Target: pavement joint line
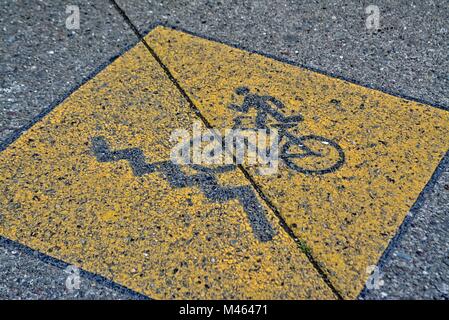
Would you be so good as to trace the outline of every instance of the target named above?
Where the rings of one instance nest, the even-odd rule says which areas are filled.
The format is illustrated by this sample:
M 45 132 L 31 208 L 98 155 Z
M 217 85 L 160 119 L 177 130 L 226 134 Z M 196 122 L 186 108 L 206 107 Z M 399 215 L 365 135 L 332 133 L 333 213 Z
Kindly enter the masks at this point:
M 147 26 L 141 34 L 134 25 L 130 23 L 131 28 L 135 31 L 138 36 L 142 38 L 142 34 L 146 34 L 158 26 L 163 26 L 178 30 L 194 36 L 224 44 L 235 48 L 242 49 L 249 52 L 259 54 L 263 56 L 295 66 L 301 67 L 308 70 L 339 79 L 371 89 L 377 91 L 396 97 L 428 105 L 432 107 L 446 111 L 449 111 L 449 107 L 441 104 L 414 97 L 395 91 L 359 81 L 341 74 L 338 74 L 315 67 L 300 63 L 281 57 L 261 51 L 256 50 L 228 41 L 213 37 L 178 26 L 175 26 L 162 21 L 157 21 Z M 401 238 L 404 233 L 408 228 L 415 217 L 415 213 L 421 206 L 424 200 L 425 196 L 434 186 L 444 167 L 449 165 L 449 150 L 448 150 L 429 180 L 410 209 L 409 213 L 404 219 L 393 238 L 389 242 L 384 252 L 380 257 L 377 264 L 381 268 Z M 275 213 L 277 215 L 279 214 L 278 210 L 271 203 L 260 191 L 257 185 L 253 184 L 253 179 L 247 176 L 247 171 L 243 169 L 245 175 L 253 185 L 260 195 Z M 363 295 L 366 290 L 366 285 L 360 293 L 359 297 Z M 306 254 L 308 255 L 311 253 L 307 251 Z M 296 239 L 296 234 L 292 236 Z
M 237 166 L 244 175 L 245 177 L 255 189 L 264 202 L 269 206 L 278 219 L 279 224 L 293 240 L 297 245 L 301 252 L 305 254 L 308 259 L 326 284 L 339 300 L 343 300 L 343 297 L 335 287 L 317 261 L 312 255 L 305 242 L 297 237 L 281 215 L 277 208 L 274 205 L 262 191 L 248 172 L 243 166 L 239 164 Z M 115 0 L 110 0 L 113 5 L 123 17 L 125 21 L 140 39 L 149 52 L 158 63 L 178 90 L 187 101 L 195 113 L 203 122 L 207 128 L 212 129 L 213 127 L 205 117 L 195 105 L 191 99 L 167 67 L 162 61 L 156 53 L 146 41 L 143 36 L 124 11 L 116 2 Z
M 196 33 L 181 27 L 175 26 L 165 23 L 153 23 L 149 29 L 150 31 L 157 26 L 163 26 L 205 39 L 228 45 L 235 48 L 242 49 L 251 53 L 256 53 L 266 57 L 292 65 L 301 67 L 314 72 L 342 80 L 374 90 L 396 97 L 428 105 L 432 107 L 446 111 L 449 111 L 449 107 L 437 104 L 421 99 L 409 96 L 374 86 L 320 69 L 297 63 L 284 58 L 258 51 L 253 50 L 215 38 Z M 279 211 L 263 192 L 248 172 L 242 165 L 238 165 L 239 168 L 264 201 L 272 210 L 279 219 L 279 223 L 298 245 L 300 249 L 308 258 L 330 288 L 339 299 L 343 299 L 342 295 L 335 288 L 312 254 L 306 243 L 297 237 L 281 215 Z M 144 44 L 152 55 L 158 62 L 178 89 L 187 100 L 191 106 L 208 128 L 214 128 L 202 114 L 172 74 L 168 68 L 161 60 L 123 10 L 118 5 L 114 0 L 111 0 L 116 8 L 124 18 L 128 24 Z M 426 193 L 432 188 L 436 180 L 441 173 L 444 163 L 449 163 L 449 149 L 433 173 L 431 178 L 420 193 L 417 199 L 410 209 L 410 213 L 415 212 L 420 206 Z M 384 252 L 379 259 L 376 265 L 382 266 L 384 261 L 388 256 L 394 246 L 413 219 L 414 215 L 408 214 L 404 219 L 393 238 L 389 242 Z M 361 297 L 366 290 L 366 285 L 359 294 Z

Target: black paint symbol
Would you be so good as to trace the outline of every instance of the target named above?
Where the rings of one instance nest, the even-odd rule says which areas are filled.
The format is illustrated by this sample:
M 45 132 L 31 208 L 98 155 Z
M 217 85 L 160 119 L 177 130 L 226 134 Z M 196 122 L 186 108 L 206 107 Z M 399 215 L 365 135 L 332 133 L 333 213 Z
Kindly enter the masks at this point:
M 233 165 L 222 166 L 217 168 L 209 168 L 197 165 L 190 165 L 190 167 L 199 173 L 192 175 L 187 175 L 182 171 L 180 166 L 170 161 L 164 161 L 152 163 L 146 163 L 145 157 L 141 149 L 137 148 L 131 148 L 115 151 L 111 151 L 106 140 L 102 137 L 94 137 L 92 140 L 92 150 L 94 154 L 99 162 L 112 162 L 122 160 L 127 160 L 135 176 L 140 176 L 156 172 L 160 172 L 173 188 L 198 187 L 209 200 L 220 203 L 234 199 L 238 199 L 248 216 L 249 221 L 255 236 L 259 240 L 263 242 L 272 240 L 275 233 L 270 223 L 267 219 L 265 208 L 259 202 L 253 190 L 250 186 L 225 187 L 219 184 L 215 175 L 219 173 L 228 172 L 237 168 Z
M 291 169 L 304 174 L 324 174 L 336 171 L 345 163 L 345 155 L 343 149 L 335 142 L 325 137 L 314 135 L 296 136 L 287 130 L 294 127 L 304 120 L 303 115 L 285 116 L 280 110 L 285 107 L 283 103 L 274 97 L 267 95 L 260 95 L 251 93 L 247 87 L 240 87 L 235 90 L 237 95 L 245 96 L 242 105 L 230 104 L 228 108 L 246 114 L 250 111 L 251 108 L 255 108 L 257 113 L 252 129 L 271 129 L 267 122 L 269 116 L 275 119 L 278 123 L 271 125 L 272 128 L 278 129 L 280 149 L 279 158 Z M 317 169 L 313 168 L 307 168 L 300 164 L 301 159 L 312 157 L 319 158 L 324 158 L 327 156 L 321 152 L 315 150 L 317 145 L 330 151 L 334 151 L 339 157 L 334 162 L 326 167 Z M 249 129 L 242 126 L 242 120 L 247 116 L 237 116 L 234 120 L 234 128 Z M 290 152 L 294 148 L 299 149 L 301 152 Z

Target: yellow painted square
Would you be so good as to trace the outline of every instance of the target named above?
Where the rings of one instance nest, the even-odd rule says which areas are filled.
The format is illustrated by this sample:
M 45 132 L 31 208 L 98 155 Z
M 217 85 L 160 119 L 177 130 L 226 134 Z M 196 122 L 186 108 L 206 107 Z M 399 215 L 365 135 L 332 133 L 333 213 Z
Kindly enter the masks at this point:
M 260 198 L 255 196 L 273 231 L 273 238 L 263 242 L 255 236 L 242 203 L 235 199 L 220 201 L 208 198 L 198 186 L 174 187 L 160 170 L 137 175 L 131 164 L 136 153 L 128 152 L 129 159 L 119 159 L 120 150 L 141 150 L 145 163 L 152 164 L 169 160 L 171 145 L 170 138 L 171 131 L 182 128 L 189 129 L 198 120 L 182 96 L 144 46 L 139 44 L 81 87 L 0 154 L 0 205 L 1 209 L 0 234 L 46 254 L 100 275 L 152 298 L 171 299 L 192 298 L 218 299 L 225 298 L 297 299 L 304 298 L 324 299 L 336 298 L 312 265 L 293 240 L 278 224 L 277 219 Z M 239 170 L 222 174 L 219 184 L 228 187 L 242 186 L 254 191 Z M 111 158 L 107 159 L 105 149 Z

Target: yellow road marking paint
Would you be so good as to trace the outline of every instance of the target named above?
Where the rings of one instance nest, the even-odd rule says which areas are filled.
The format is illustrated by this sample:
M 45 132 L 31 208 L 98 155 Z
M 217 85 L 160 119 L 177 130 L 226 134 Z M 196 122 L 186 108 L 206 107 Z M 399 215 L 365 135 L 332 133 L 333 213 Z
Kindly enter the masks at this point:
M 182 179 L 172 179 L 176 168 L 164 165 L 169 158 L 171 144 L 169 140 L 172 130 L 182 128 L 189 129 L 197 119 L 184 99 L 143 45 L 139 44 L 74 93 L 0 154 L 0 203 L 2 210 L 0 234 L 47 254 L 103 276 L 153 298 L 336 298 L 294 242 L 278 224 L 277 219 L 258 197 L 248 199 L 248 194 L 256 195 L 241 172 L 233 170 L 217 174 L 220 178 L 217 186 L 200 184 L 183 185 Z M 245 199 L 240 192 L 225 200 L 215 189 L 236 188 L 247 193 Z M 268 225 L 260 225 L 261 216 L 249 220 L 248 213 L 251 209 L 255 213 L 263 211 Z M 255 231 L 263 234 L 258 239 Z
M 360 292 L 368 276 L 367 267 L 375 264 L 449 147 L 449 113 L 429 106 L 406 100 L 248 52 L 159 26 L 146 37 L 147 42 L 152 46 L 212 126 L 219 128 L 229 128 L 236 124 L 235 119 L 242 115 L 254 125 L 255 105 L 276 108 L 276 103 L 284 108 L 278 109 L 285 117 L 301 114 L 304 121 L 297 121 L 298 125 L 287 130 L 290 135 L 287 139 L 293 145 L 284 152 L 295 154 L 305 153 L 305 146 L 298 146 L 301 142 L 320 155 L 303 158 L 288 158 L 276 176 L 259 176 L 253 168 L 248 169 L 257 183 L 278 209 L 299 238 L 305 240 L 313 254 L 324 267 L 334 285 L 347 297 L 353 298 Z M 241 87 L 246 87 L 253 96 L 246 104 L 252 106 L 246 111 Z M 298 165 L 286 166 L 289 159 Z

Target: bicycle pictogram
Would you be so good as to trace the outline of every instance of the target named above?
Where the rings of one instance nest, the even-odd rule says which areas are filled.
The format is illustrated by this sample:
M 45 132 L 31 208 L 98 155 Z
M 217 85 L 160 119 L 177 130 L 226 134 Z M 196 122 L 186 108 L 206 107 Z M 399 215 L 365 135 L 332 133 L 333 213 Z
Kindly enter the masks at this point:
M 215 166 L 192 163 L 180 164 L 170 160 L 148 163 L 142 150 L 137 147 L 118 150 L 112 150 L 104 137 L 98 136 L 92 138 L 92 152 L 99 162 L 113 162 L 123 160 L 127 160 L 135 176 L 139 177 L 148 174 L 158 173 L 164 177 L 173 188 L 179 188 L 198 187 L 209 201 L 220 203 L 235 199 L 239 201 L 247 215 L 255 237 L 260 241 L 265 242 L 273 239 L 275 232 L 267 217 L 267 212 L 260 202 L 255 192 L 250 185 L 232 186 L 224 186 L 219 183 L 217 175 L 236 170 L 238 163 L 234 163 Z M 343 165 L 345 157 L 342 148 L 335 142 L 327 138 L 315 135 L 298 136 L 288 131 L 304 120 L 302 115 L 285 116 L 281 111 L 284 107 L 283 103 L 274 97 L 251 94 L 247 87 L 236 88 L 236 94 L 245 96 L 242 105 L 231 104 L 228 108 L 248 115 L 251 108 L 256 109 L 256 116 L 249 128 L 245 127 L 242 122 L 250 116 L 240 115 L 234 118 L 234 129 L 259 129 L 270 130 L 270 128 L 276 128 L 278 132 L 280 151 L 279 157 L 290 169 L 307 174 L 323 174 L 335 171 Z M 181 144 L 188 146 L 202 141 L 201 136 L 188 139 Z M 272 125 L 268 124 L 268 117 L 274 118 L 278 122 Z M 183 170 L 188 167 L 196 173 L 188 173 Z M 222 140 L 217 137 L 217 141 L 221 144 Z M 245 144 L 250 143 L 245 140 Z
M 275 128 L 278 130 L 280 150 L 279 157 L 291 170 L 305 174 L 324 174 L 336 171 L 345 163 L 345 155 L 342 147 L 332 140 L 318 135 L 309 135 L 297 136 L 289 131 L 298 126 L 300 122 L 304 121 L 303 116 L 299 114 L 290 116 L 286 116 L 281 112 L 285 107 L 281 101 L 272 96 L 254 94 L 246 87 L 240 87 L 235 90 L 236 94 L 244 97 L 242 105 L 232 104 L 227 107 L 230 109 L 248 115 L 251 109 L 255 109 L 256 113 L 255 119 L 247 115 L 240 115 L 234 118 L 234 129 L 266 129 Z M 268 123 L 269 116 L 278 122 L 277 123 L 269 125 Z M 243 122 L 248 119 L 252 122 L 246 127 Z

